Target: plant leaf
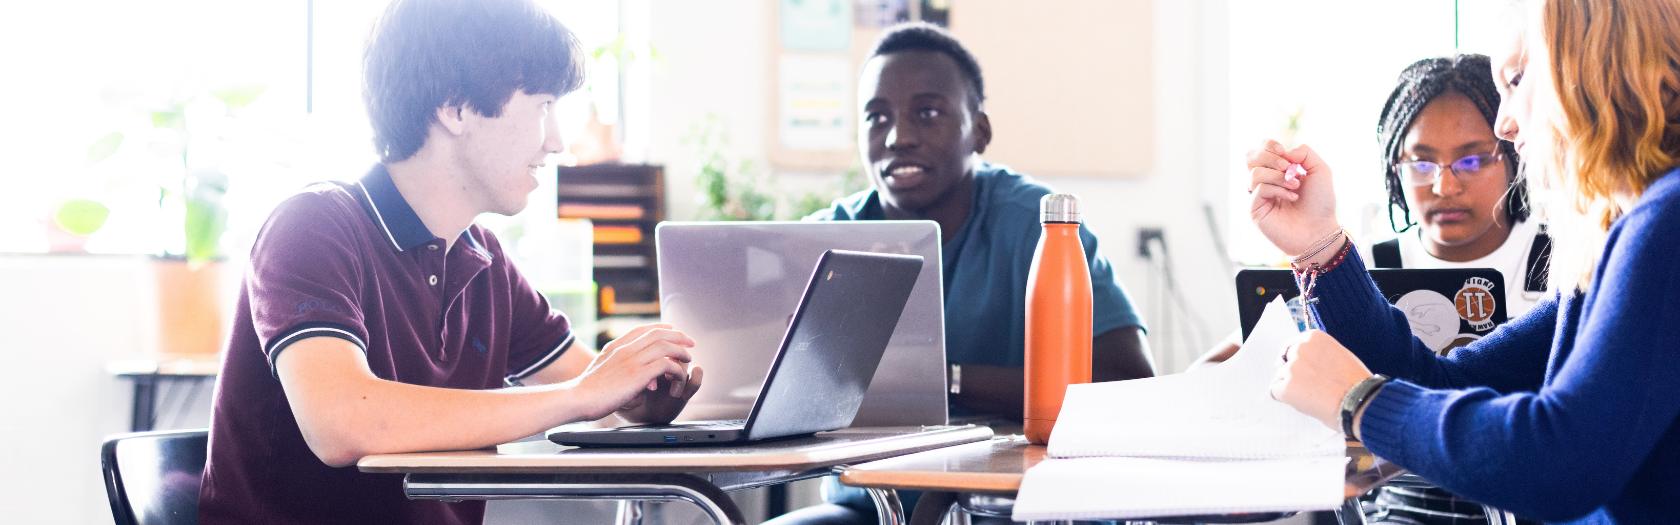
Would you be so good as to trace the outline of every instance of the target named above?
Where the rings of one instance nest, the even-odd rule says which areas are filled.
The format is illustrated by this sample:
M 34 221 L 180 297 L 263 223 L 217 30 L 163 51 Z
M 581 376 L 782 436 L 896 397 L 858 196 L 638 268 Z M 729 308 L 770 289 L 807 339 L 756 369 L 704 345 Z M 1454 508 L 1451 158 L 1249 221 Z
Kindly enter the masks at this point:
M 174 105 L 169 108 L 164 110 L 154 111 L 151 114 L 151 119 L 152 125 L 156 128 L 173 128 L 181 126 L 183 122 L 184 112 L 182 106 L 178 105 Z
M 93 163 L 98 163 L 110 157 L 118 150 L 124 139 L 123 133 L 119 132 L 112 132 L 103 136 L 91 144 L 88 149 L 88 160 Z
M 198 264 L 214 259 L 220 255 L 220 239 L 226 228 L 226 210 L 220 205 L 219 196 L 209 197 L 195 196 L 187 200 L 185 212 L 185 225 L 186 257 L 190 264 Z
M 70 199 L 61 204 L 54 215 L 54 220 L 58 227 L 67 232 L 79 236 L 87 236 L 100 229 L 109 216 L 109 209 L 101 203 L 87 199 Z
M 267 87 L 260 85 L 248 85 L 231 87 L 212 91 L 211 95 L 221 101 L 229 111 L 237 110 L 249 105 L 260 97 L 265 91 Z

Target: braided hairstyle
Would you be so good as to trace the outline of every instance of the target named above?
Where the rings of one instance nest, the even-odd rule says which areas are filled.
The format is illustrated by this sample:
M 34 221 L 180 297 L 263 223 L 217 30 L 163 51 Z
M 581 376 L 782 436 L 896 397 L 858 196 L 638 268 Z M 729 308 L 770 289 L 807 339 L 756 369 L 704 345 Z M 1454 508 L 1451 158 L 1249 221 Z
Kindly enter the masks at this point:
M 1382 167 L 1388 192 L 1388 213 L 1391 227 L 1396 233 L 1407 231 L 1416 226 L 1404 196 L 1404 183 L 1400 180 L 1398 162 L 1405 137 L 1416 118 L 1429 103 L 1446 93 L 1458 93 L 1470 100 L 1492 129 L 1495 125 L 1500 97 L 1493 81 L 1489 58 L 1479 54 L 1460 54 L 1452 57 L 1430 58 L 1415 62 L 1403 70 L 1394 89 L 1383 107 L 1377 130 L 1378 139 L 1382 147 Z M 1529 217 L 1528 193 L 1525 185 L 1517 182 L 1519 158 L 1511 142 L 1499 140 L 1496 147 L 1502 156 L 1509 186 L 1504 200 L 1505 216 L 1512 225 Z M 1400 221 L 1396 221 L 1396 207 L 1400 212 Z

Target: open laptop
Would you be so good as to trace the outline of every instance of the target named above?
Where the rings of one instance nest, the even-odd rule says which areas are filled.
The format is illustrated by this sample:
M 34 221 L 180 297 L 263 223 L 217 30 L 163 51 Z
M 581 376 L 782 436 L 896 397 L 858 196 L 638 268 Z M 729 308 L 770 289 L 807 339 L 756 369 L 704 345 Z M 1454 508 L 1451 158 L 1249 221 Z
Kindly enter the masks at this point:
M 1499 271 L 1491 268 L 1467 268 L 1463 269 L 1370 269 L 1373 280 L 1382 294 L 1405 314 L 1416 337 L 1439 354 L 1483 337 L 1507 320 L 1504 279 Z M 1277 296 L 1284 296 L 1300 323 L 1299 293 L 1290 269 L 1246 269 L 1238 272 L 1236 282 L 1239 315 L 1244 341 L 1258 321 L 1266 304 Z
M 708 351 L 708 362 L 746 363 L 754 366 L 706 367 L 706 387 L 696 394 L 678 420 L 745 418 L 763 383 L 762 366 L 772 361 L 786 326 L 786 315 L 801 301 L 805 283 L 802 279 L 827 249 L 920 255 L 925 261 L 853 426 L 900 426 L 947 424 L 947 388 L 940 228 L 932 221 L 810 221 L 804 222 L 663 222 L 656 228 L 662 319 L 682 330 Z
M 663 425 L 638 425 L 601 429 L 573 429 L 564 426 L 547 434 L 550 440 L 563 445 L 630 446 L 641 445 L 734 443 L 803 435 L 847 427 L 852 423 L 924 263 L 920 256 L 828 250 L 819 259 L 808 280 L 798 307 L 788 315 L 784 335 L 746 420 L 693 422 Z M 707 370 L 743 366 L 749 363 L 712 361 Z M 708 349 L 697 345 L 693 352 L 703 355 Z

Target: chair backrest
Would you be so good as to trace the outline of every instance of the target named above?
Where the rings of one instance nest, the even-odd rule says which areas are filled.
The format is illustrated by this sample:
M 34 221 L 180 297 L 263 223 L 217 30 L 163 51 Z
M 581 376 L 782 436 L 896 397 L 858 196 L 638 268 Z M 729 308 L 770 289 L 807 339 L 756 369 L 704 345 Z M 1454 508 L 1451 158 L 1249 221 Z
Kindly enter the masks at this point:
M 106 488 L 116 525 L 196 524 L 198 498 L 207 451 L 208 430 L 195 430 L 146 432 L 118 435 L 107 438 L 102 447 L 102 465 Z

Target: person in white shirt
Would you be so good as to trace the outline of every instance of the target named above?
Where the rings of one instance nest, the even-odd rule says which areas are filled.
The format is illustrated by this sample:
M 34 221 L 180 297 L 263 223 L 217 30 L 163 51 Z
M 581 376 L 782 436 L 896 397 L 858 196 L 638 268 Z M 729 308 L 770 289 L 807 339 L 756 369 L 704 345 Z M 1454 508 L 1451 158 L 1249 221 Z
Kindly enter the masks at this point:
M 1365 258 L 1375 268 L 1493 268 L 1503 273 L 1508 317 L 1515 318 L 1530 310 L 1545 292 L 1549 239 L 1541 225 L 1529 219 L 1526 187 L 1517 183 L 1519 163 L 1511 143 L 1499 140 L 1492 131 L 1500 97 L 1493 85 L 1486 55 L 1460 55 L 1453 57 L 1420 60 L 1404 70 L 1382 113 L 1377 133 L 1383 149 L 1390 224 L 1399 237 L 1373 245 Z

